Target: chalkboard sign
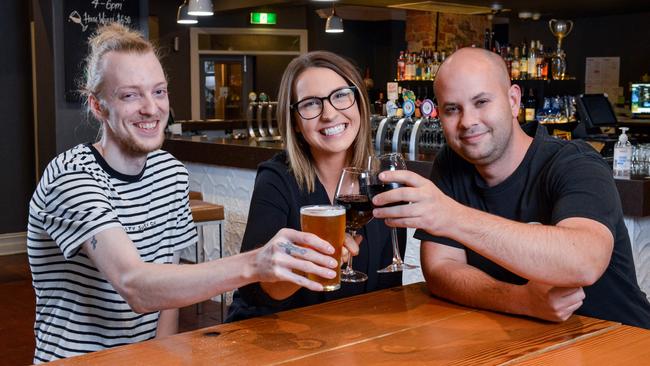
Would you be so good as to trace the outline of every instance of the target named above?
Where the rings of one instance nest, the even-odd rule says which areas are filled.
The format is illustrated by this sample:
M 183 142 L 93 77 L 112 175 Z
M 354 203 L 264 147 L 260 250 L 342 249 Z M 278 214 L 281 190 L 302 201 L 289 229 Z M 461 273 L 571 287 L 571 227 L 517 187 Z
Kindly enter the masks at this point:
M 82 76 L 84 66 L 83 62 L 89 50 L 87 43 L 88 38 L 93 35 L 99 26 L 113 22 L 118 22 L 135 29 L 142 29 L 139 25 L 140 15 L 140 0 L 65 0 L 64 11 L 64 53 L 66 102 L 79 102 L 79 97 L 77 90 L 78 86 L 77 82 Z

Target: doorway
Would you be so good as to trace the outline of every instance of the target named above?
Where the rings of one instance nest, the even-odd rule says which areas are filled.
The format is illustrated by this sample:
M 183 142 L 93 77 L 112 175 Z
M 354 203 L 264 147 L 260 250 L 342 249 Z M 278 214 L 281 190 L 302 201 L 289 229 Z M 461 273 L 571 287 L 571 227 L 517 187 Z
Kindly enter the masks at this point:
M 272 99 L 276 97 L 278 84 L 285 67 L 294 57 L 307 52 L 307 31 L 302 29 L 215 28 L 191 27 L 190 32 L 191 118 L 195 120 L 206 119 L 238 119 L 243 117 L 248 105 L 248 95 L 251 91 L 259 94 L 263 92 Z
M 202 55 L 200 59 L 200 105 L 201 109 L 200 114 L 201 119 L 227 119 L 232 120 L 243 119 L 248 101 L 248 93 L 254 89 L 254 66 L 255 58 L 244 55 Z

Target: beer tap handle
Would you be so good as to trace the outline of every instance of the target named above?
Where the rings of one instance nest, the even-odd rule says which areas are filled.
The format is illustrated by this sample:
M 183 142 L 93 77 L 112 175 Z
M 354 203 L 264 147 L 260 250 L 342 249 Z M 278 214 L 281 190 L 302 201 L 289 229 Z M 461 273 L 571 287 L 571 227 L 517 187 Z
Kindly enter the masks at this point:
M 391 117 L 386 117 L 381 120 L 381 121 L 378 126 L 375 139 L 375 150 L 377 154 L 382 154 L 384 150 L 384 141 L 386 136 L 386 132 L 388 125 L 389 121 Z

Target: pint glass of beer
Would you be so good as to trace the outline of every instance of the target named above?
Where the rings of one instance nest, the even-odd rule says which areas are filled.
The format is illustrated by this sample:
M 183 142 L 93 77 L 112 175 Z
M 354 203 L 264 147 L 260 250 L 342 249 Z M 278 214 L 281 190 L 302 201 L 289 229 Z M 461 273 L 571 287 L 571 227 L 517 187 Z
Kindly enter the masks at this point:
M 345 207 L 334 205 L 314 205 L 310 206 L 303 206 L 300 211 L 301 217 L 301 225 L 302 231 L 312 233 L 331 244 L 336 249 L 332 257 L 336 259 L 338 263 L 336 269 L 336 277 L 329 279 L 312 274 L 308 274 L 308 278 L 323 285 L 325 291 L 332 291 L 340 288 L 340 268 L 341 252 L 345 238 L 346 216 Z

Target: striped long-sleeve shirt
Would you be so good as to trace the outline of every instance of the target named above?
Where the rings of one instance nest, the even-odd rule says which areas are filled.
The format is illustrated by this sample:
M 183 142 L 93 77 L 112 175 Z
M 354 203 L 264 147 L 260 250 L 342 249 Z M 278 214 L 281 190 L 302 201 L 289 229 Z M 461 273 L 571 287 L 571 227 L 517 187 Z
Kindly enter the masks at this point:
M 42 362 L 150 339 L 155 336 L 159 313 L 136 314 L 81 250 L 82 243 L 101 231 L 115 227 L 123 228 L 144 261 L 154 263 L 171 263 L 174 252 L 195 243 L 197 239 L 188 200 L 188 173 L 184 166 L 169 153 L 159 150 L 149 154 L 145 166 L 140 174 L 133 176 L 121 174 L 110 167 L 91 144 L 77 146 L 57 156 L 48 166 L 31 200 L 28 224 L 28 255 L 36 297 L 36 311 L 35 326 L 36 346 L 34 362 Z

